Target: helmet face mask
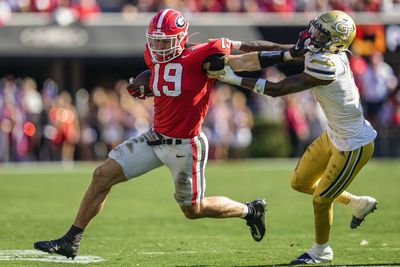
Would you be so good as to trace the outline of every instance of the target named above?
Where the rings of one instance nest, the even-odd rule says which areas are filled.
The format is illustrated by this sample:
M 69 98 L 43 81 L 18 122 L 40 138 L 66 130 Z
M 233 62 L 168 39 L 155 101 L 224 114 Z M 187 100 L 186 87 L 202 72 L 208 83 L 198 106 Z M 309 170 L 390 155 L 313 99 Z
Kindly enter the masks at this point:
M 348 49 L 352 42 L 355 36 L 356 32 L 356 27 L 354 22 L 350 16 L 343 12 L 338 10 L 334 10 L 322 14 L 311 21 L 308 30 L 311 35 L 311 39 L 310 52 L 315 53 L 323 52 L 328 51 L 331 53 L 336 53 L 344 51 Z
M 181 13 L 172 9 L 165 9 L 157 13 L 152 20 L 146 32 L 147 45 L 154 61 L 160 63 L 165 63 L 179 56 L 183 51 L 188 38 L 187 36 L 188 24 Z

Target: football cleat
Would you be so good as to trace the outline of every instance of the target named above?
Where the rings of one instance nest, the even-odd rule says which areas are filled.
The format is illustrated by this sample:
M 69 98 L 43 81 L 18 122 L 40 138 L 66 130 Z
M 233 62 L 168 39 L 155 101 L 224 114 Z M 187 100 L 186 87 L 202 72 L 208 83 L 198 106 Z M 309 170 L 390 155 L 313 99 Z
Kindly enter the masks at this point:
M 250 228 L 251 234 L 254 240 L 258 242 L 262 240 L 265 234 L 266 230 L 265 219 L 266 203 L 265 199 L 257 199 L 253 201 L 244 203 L 248 206 L 249 211 L 252 211 L 251 216 L 245 218 L 247 222 L 246 223 Z
M 361 196 L 357 201 L 356 207 L 353 210 L 353 216 L 350 225 L 351 228 L 354 229 L 360 226 L 363 221 L 364 221 L 365 217 L 371 213 L 372 213 L 377 209 L 377 205 L 378 203 L 376 199 L 368 196 Z
M 321 263 L 330 262 L 333 260 L 333 252 L 330 246 L 328 246 L 323 249 L 322 250 L 317 248 L 317 245 L 314 245 L 313 247 L 309 249 L 306 253 L 304 253 L 290 262 L 291 265 L 310 264 L 317 264 Z
M 308 253 L 304 253 L 298 257 L 290 262 L 291 265 L 309 264 L 315 264 L 317 263 Z
M 48 241 L 39 241 L 34 243 L 34 248 L 38 250 L 52 254 L 54 253 L 65 256 L 68 258 L 70 258 L 74 259 L 76 256 L 78 252 L 79 247 L 79 243 L 76 244 L 64 237 L 62 237 L 62 238 L 54 240 Z

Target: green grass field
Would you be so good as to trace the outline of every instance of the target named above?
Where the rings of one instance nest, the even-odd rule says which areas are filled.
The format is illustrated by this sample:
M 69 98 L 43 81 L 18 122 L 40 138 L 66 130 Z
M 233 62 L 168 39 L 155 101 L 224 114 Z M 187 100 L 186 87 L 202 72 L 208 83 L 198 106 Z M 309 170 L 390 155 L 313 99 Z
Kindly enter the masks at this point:
M 191 221 L 184 218 L 173 197 L 173 185 L 168 171 L 164 166 L 133 181 L 117 185 L 112 191 L 105 208 L 86 232 L 80 248 L 80 255 L 93 255 L 103 257 L 106 261 L 89 266 L 262 266 L 285 265 L 313 244 L 313 223 L 311 197 L 291 190 L 289 184 L 291 171 L 296 165 L 296 161 L 282 160 L 257 160 L 219 163 L 209 162 L 207 170 L 207 195 L 225 195 L 242 202 L 262 196 L 268 200 L 268 211 L 267 216 L 268 232 L 265 239 L 259 243 L 254 242 L 244 221 L 239 219 L 203 219 Z M 59 237 L 67 230 L 72 222 L 83 194 L 88 186 L 95 165 L 87 164 L 76 165 L 72 168 L 64 168 L 60 165 L 31 164 L 27 165 L 0 165 L 0 250 L 32 250 L 34 241 Z M 352 231 L 349 226 L 351 212 L 349 208 L 337 203 L 334 208 L 335 214 L 330 244 L 334 250 L 333 266 L 354 265 L 393 265 L 400 266 L 400 160 L 387 161 L 373 160 L 362 171 L 348 190 L 359 195 L 367 194 L 375 197 L 379 200 L 378 210 L 367 219 L 361 228 Z M 60 266 L 65 264 L 15 260 L 17 261 L 0 261 L 0 266 Z

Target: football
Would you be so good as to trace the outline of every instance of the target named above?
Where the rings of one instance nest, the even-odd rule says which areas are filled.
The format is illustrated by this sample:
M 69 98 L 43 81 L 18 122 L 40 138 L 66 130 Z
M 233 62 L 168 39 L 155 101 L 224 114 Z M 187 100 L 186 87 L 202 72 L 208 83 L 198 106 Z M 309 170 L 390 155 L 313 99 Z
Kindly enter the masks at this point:
M 145 98 L 151 96 L 153 96 L 153 93 L 150 88 L 151 71 L 150 70 L 146 70 L 142 72 L 135 78 L 130 78 L 128 88 L 127 88 L 130 94 L 135 97 L 141 98 Z
M 142 72 L 135 78 L 131 78 L 130 83 L 131 84 L 133 88 L 137 88 L 141 86 L 145 86 L 143 87 L 147 90 L 145 91 L 150 90 L 149 87 L 151 75 L 151 71 L 150 70 L 146 70 Z

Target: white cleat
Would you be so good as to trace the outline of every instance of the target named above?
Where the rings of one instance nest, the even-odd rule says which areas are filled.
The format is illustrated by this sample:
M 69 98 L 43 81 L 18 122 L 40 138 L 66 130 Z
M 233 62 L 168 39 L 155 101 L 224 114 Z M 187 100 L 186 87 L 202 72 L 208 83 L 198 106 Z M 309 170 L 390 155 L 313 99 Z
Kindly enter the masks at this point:
M 363 221 L 364 221 L 365 217 L 371 213 L 372 213 L 378 208 L 376 207 L 378 203 L 376 199 L 368 196 L 361 196 L 356 200 L 355 208 L 353 208 L 353 216 L 350 225 L 351 228 L 354 229 L 360 226 Z
M 330 262 L 333 260 L 333 252 L 330 246 L 329 245 L 322 249 L 319 245 L 315 244 L 305 253 L 304 253 L 295 259 L 291 261 L 290 265 L 299 265 L 312 264 L 316 264 Z

